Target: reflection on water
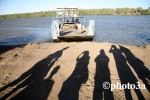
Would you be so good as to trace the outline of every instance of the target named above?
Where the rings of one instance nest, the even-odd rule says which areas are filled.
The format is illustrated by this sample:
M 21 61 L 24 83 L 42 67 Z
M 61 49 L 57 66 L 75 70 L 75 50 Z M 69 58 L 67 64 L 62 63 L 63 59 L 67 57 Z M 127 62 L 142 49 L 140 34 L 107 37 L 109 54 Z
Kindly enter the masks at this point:
M 95 36 L 94 41 L 99 42 L 110 42 L 119 44 L 138 45 L 143 45 L 150 44 L 150 16 L 115 16 L 109 15 L 111 16 L 85 16 L 86 20 L 86 26 L 88 26 L 88 20 L 92 20 L 91 19 L 95 20 Z M 19 45 L 34 42 L 42 43 L 47 42 L 51 42 L 52 40 L 50 33 L 50 28 L 53 17 L 41 17 L 37 18 L 28 18 L 10 19 L 0 20 L 0 45 Z

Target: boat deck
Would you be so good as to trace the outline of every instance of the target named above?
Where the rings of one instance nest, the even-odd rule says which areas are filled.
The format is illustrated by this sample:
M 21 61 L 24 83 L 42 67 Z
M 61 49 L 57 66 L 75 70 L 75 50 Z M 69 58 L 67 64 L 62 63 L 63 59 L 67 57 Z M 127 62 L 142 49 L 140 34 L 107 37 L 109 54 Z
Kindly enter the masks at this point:
M 82 30 L 78 30 L 74 28 L 66 28 L 64 29 L 60 29 L 60 36 L 58 36 L 58 41 L 65 41 L 69 42 L 74 41 L 92 41 L 94 36 L 95 35 L 88 35 L 88 32 L 85 30 L 80 31 Z

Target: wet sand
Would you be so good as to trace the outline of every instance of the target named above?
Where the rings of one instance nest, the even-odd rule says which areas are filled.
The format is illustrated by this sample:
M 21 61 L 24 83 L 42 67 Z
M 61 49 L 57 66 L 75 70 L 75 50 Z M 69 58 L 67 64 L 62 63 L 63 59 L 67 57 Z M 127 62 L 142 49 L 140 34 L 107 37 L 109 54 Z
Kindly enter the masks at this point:
M 150 99 L 150 94 L 149 96 L 150 88 L 150 52 L 150 45 L 136 47 L 138 46 L 119 45 L 108 43 L 103 43 L 85 42 L 77 43 L 73 42 L 71 43 L 51 43 L 37 44 L 35 43 L 22 46 L 8 47 L 0 47 L 0 99 L 15 99 L 21 100 L 21 99 L 50 100 L 71 100 L 69 99 L 78 100 L 86 100 L 109 99 L 121 100 L 130 99 L 139 100 L 146 99 Z M 120 84 L 134 84 L 137 88 L 137 83 L 135 82 L 140 82 L 140 84 L 145 84 L 145 89 L 115 89 L 111 92 L 110 89 L 104 89 L 102 86 L 105 81 L 115 84 L 118 82 Z

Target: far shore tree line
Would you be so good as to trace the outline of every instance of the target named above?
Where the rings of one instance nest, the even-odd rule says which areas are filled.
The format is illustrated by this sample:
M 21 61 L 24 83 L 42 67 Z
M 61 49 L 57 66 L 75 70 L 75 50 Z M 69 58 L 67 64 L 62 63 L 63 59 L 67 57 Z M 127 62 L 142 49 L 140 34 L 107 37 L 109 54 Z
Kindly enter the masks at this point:
M 79 11 L 80 15 L 150 15 L 150 6 L 148 9 L 144 9 L 140 7 L 136 7 L 138 8 L 118 8 L 114 9 L 110 8 L 94 9 L 80 9 Z M 40 12 L 28 13 L 12 14 L 2 15 L 0 15 L 0 19 L 16 18 L 24 18 L 39 17 L 54 16 L 56 15 L 56 11 L 54 10 L 52 11 L 44 11 Z

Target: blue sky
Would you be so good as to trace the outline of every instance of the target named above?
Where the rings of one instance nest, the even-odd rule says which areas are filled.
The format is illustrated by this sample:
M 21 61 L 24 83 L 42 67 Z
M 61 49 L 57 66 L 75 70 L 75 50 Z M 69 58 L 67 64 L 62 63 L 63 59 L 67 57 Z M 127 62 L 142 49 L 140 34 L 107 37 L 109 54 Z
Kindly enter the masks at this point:
M 79 6 L 79 8 L 85 8 L 83 9 L 90 8 L 112 8 L 125 7 L 129 7 L 133 8 L 137 7 L 141 7 L 145 9 L 148 9 L 146 8 L 150 7 L 150 0 L 0 0 L 0 15 L 7 14 L 19 13 L 34 12 L 43 11 L 54 10 L 58 7 L 64 7 L 68 5 L 71 6 L 76 7 L 74 6 Z

